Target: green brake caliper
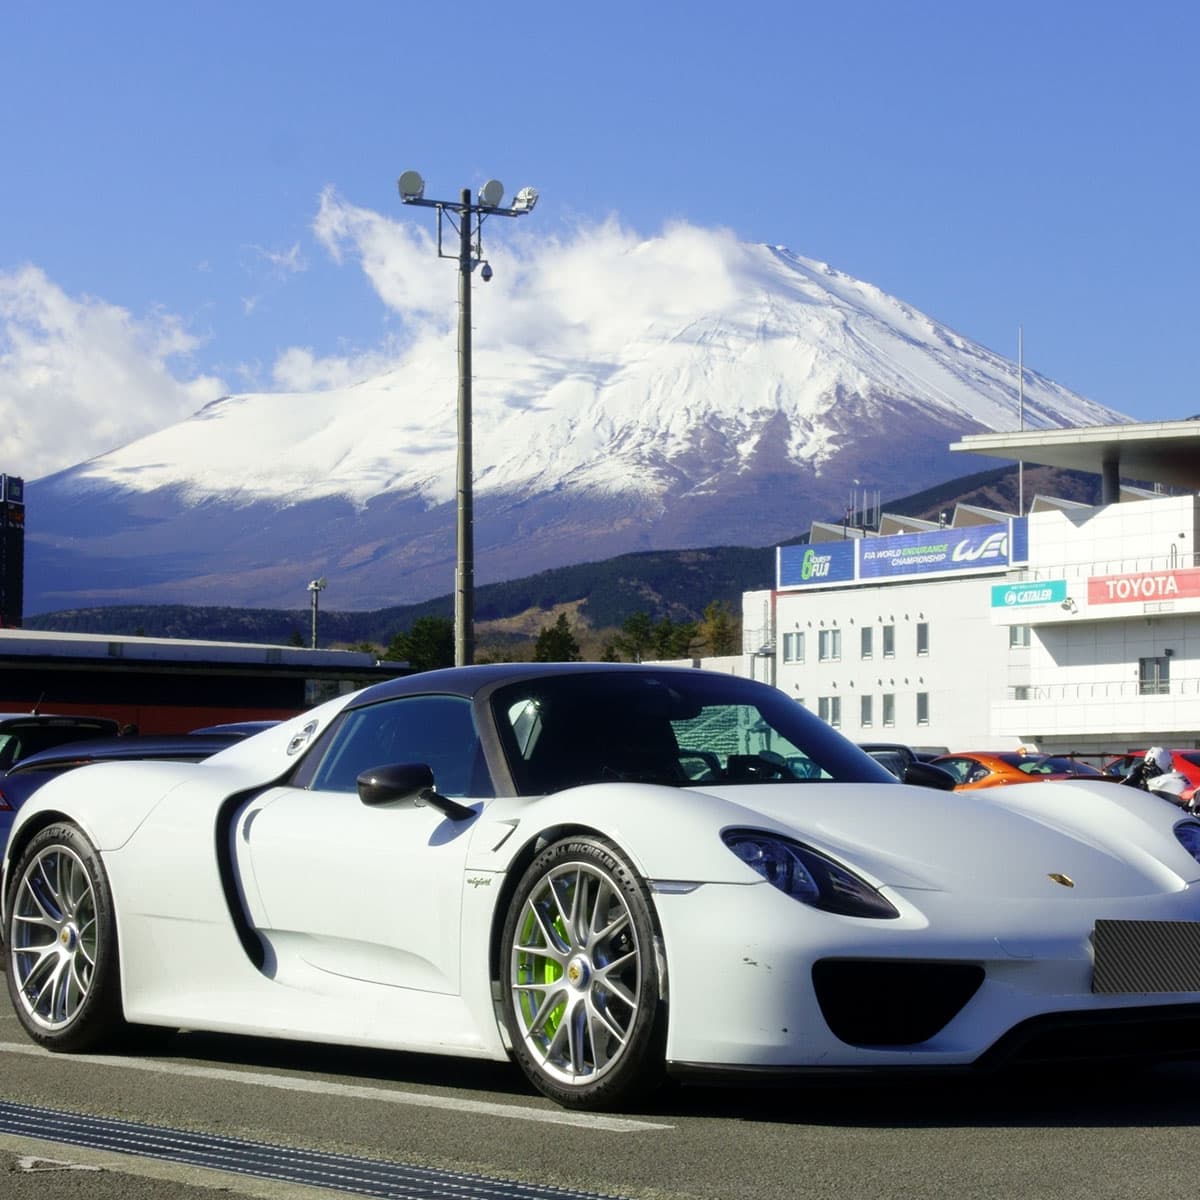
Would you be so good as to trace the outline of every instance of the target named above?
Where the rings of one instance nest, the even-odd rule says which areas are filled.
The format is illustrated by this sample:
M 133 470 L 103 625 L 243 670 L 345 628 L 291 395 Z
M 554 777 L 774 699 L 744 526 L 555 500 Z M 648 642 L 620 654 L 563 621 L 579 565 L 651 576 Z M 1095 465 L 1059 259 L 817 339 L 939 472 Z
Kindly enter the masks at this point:
M 518 979 L 519 983 L 549 986 L 557 982 L 564 975 L 561 965 L 551 957 L 527 948 L 522 951 L 518 960 Z M 538 992 L 522 990 L 519 997 L 525 1027 L 532 1032 L 532 1024 L 541 1005 L 542 996 Z M 532 909 L 531 900 L 521 930 L 521 943 L 525 948 L 535 945 L 534 938 L 541 940 L 541 928 Z M 543 1020 L 542 1029 L 545 1045 L 552 1041 L 566 1009 L 565 1000 L 547 1014 Z M 565 923 L 560 913 L 552 923 L 552 927 L 565 944 L 567 940 Z

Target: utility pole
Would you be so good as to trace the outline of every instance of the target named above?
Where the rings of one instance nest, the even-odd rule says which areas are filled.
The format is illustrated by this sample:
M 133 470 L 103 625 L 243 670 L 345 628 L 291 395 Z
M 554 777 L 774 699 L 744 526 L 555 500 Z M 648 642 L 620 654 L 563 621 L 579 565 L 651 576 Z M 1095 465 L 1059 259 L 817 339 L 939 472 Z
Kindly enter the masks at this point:
M 533 210 L 539 195 L 531 186 L 520 189 L 509 207 L 500 207 L 505 188 L 498 180 L 490 180 L 479 190 L 477 202 L 472 203 L 470 189 L 462 189 L 458 203 L 424 199 L 424 180 L 417 171 L 404 171 L 398 182 L 402 202 L 437 209 L 439 258 L 457 258 L 459 269 L 459 297 L 456 504 L 455 661 L 457 667 L 474 662 L 474 574 L 473 513 L 471 313 L 471 272 L 482 263 L 481 278 L 487 283 L 494 276 L 491 266 L 482 258 L 481 225 L 489 215 L 520 216 Z M 443 219 L 459 233 L 457 255 L 443 250 Z

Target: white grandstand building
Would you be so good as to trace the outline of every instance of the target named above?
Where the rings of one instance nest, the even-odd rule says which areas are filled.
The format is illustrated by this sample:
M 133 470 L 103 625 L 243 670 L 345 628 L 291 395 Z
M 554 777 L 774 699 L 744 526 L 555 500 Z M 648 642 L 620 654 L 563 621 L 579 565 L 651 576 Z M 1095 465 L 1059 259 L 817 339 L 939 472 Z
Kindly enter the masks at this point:
M 772 681 L 856 741 L 892 741 L 961 751 L 1011 749 L 1028 744 L 1044 751 L 1115 752 L 1157 743 L 1183 749 L 1200 745 L 1200 514 L 1200 421 L 979 435 L 955 444 L 952 449 L 1101 473 L 1103 501 L 1095 507 L 1037 495 L 1020 515 L 961 505 L 938 524 L 883 514 L 875 531 L 814 524 L 808 544 L 778 547 L 776 587 L 743 596 L 744 654 L 732 669 Z M 1120 485 L 1131 478 L 1178 494 Z

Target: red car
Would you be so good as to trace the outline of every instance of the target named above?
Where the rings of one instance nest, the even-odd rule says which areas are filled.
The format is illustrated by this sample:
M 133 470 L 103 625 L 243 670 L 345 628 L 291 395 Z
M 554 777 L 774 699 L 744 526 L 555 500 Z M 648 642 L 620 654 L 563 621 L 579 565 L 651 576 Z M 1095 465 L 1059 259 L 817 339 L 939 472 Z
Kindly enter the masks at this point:
M 1171 749 L 1174 768 L 1189 780 L 1189 787 L 1181 793 L 1181 799 L 1188 801 L 1194 798 L 1200 785 L 1200 749 Z M 1145 750 L 1131 750 L 1122 755 L 1114 757 L 1104 764 L 1103 770 L 1106 775 L 1125 777 L 1133 766 L 1144 759 Z

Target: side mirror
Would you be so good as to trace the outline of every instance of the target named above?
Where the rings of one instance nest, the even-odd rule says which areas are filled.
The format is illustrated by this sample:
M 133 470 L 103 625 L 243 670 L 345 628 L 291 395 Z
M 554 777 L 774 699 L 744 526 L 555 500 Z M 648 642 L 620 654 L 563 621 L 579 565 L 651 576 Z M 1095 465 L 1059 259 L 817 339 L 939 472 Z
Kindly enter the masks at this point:
M 955 777 L 948 771 L 931 763 L 915 760 L 906 767 L 903 776 L 903 783 L 932 788 L 939 790 L 953 790 L 957 783 Z
M 432 806 L 455 822 L 476 816 L 474 810 L 436 792 L 433 771 L 429 765 L 421 763 L 407 763 L 370 768 L 357 775 L 357 792 L 363 804 L 371 806 L 408 802 L 415 806 Z

